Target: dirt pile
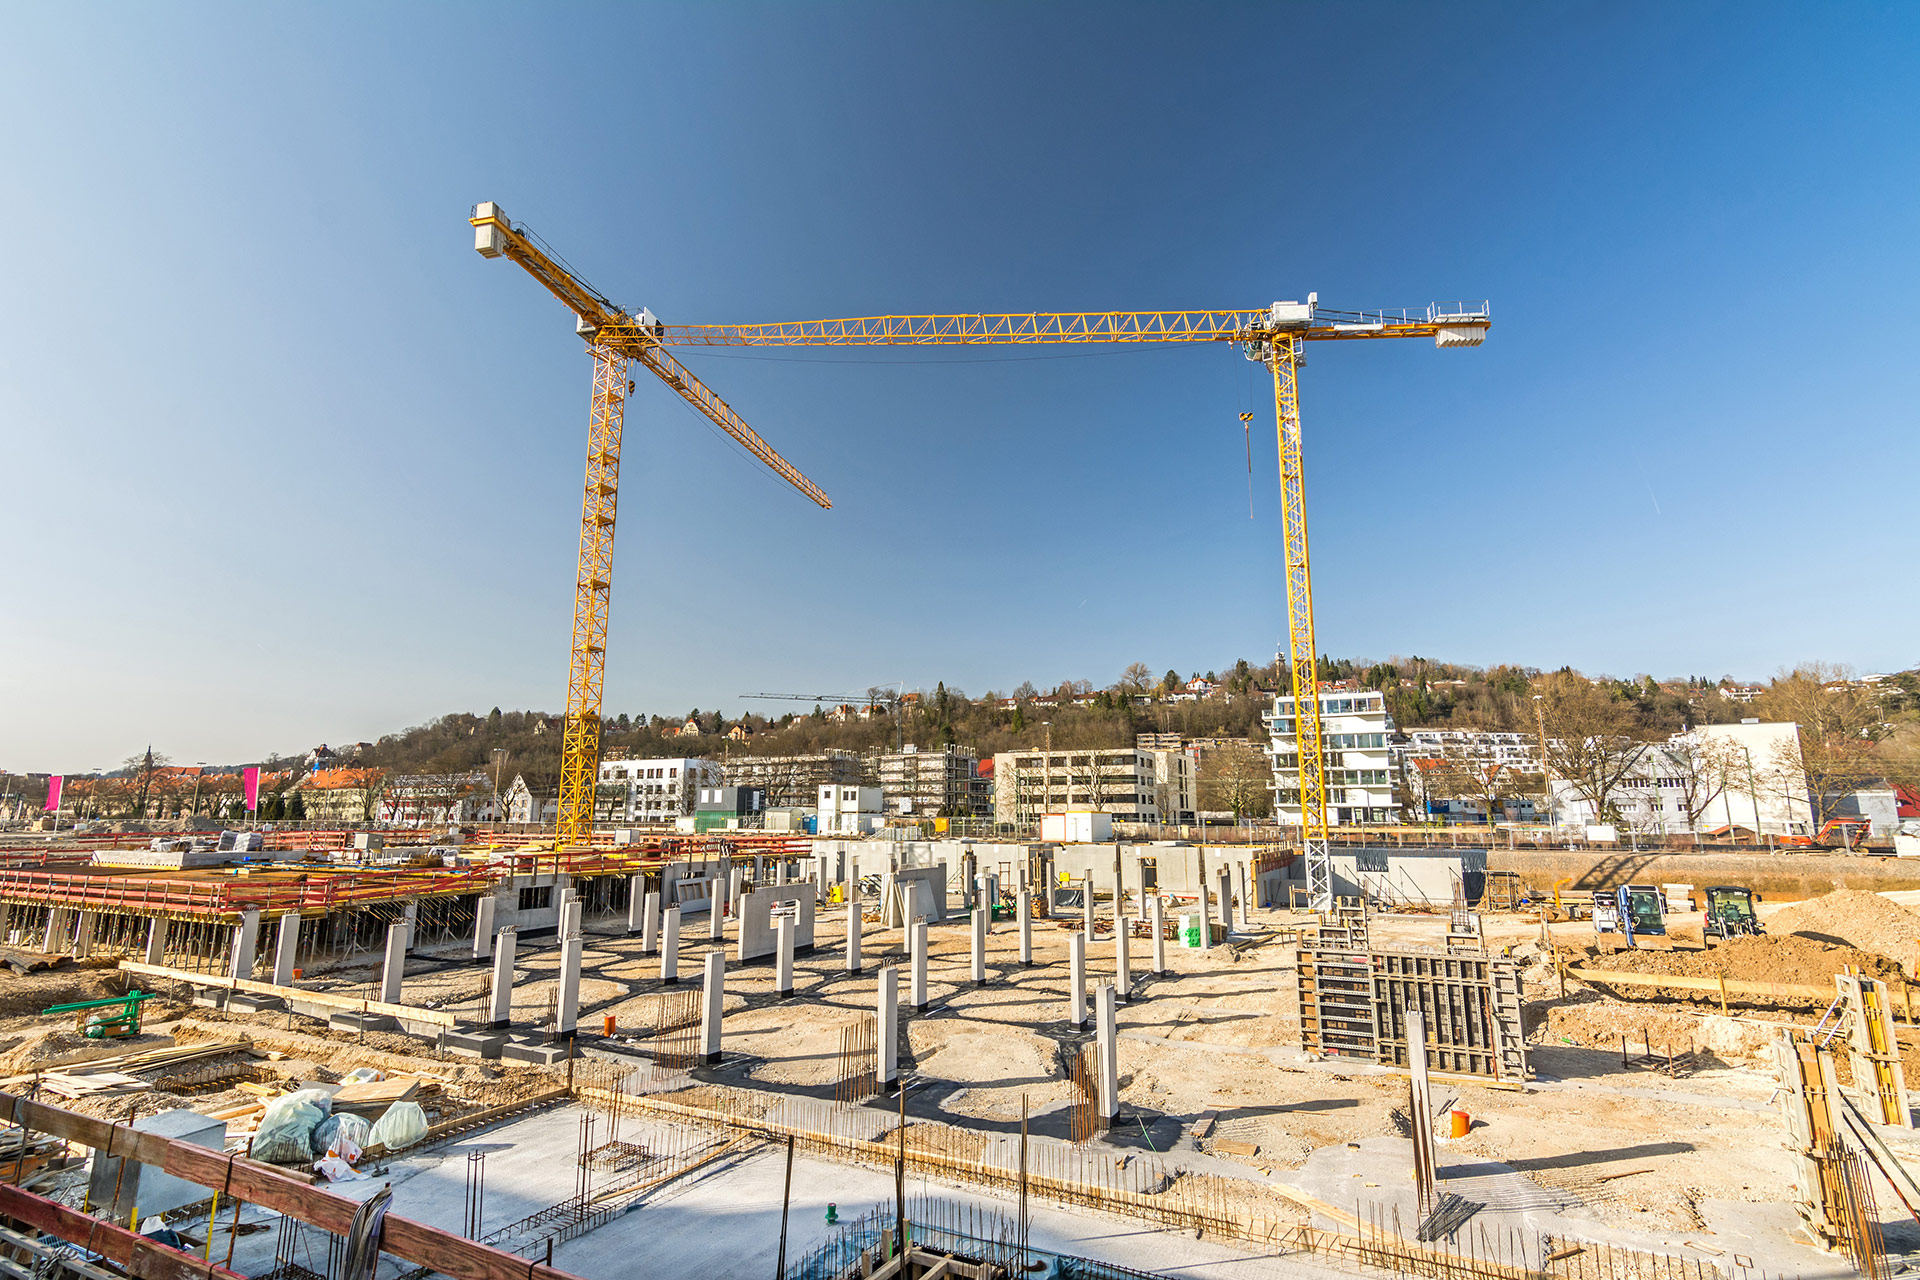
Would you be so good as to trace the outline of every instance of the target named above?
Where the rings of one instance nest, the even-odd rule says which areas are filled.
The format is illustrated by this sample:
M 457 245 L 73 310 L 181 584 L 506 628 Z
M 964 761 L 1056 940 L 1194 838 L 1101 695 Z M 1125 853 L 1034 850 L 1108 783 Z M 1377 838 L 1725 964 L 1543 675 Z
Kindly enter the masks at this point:
M 1899 964 L 1883 955 L 1790 933 L 1776 933 L 1754 937 L 1738 937 L 1710 950 L 1630 950 L 1608 955 L 1589 948 L 1575 960 L 1581 966 L 1604 970 L 1700 977 L 1714 977 L 1831 988 L 1834 974 L 1846 965 L 1853 965 L 1868 975 L 1895 980 L 1901 976 Z
M 1877 893 L 1844 889 L 1788 906 L 1767 918 L 1766 926 L 1772 935 L 1793 934 L 1825 942 L 1835 943 L 1886 956 L 1912 970 L 1920 947 L 1920 914 L 1897 904 Z

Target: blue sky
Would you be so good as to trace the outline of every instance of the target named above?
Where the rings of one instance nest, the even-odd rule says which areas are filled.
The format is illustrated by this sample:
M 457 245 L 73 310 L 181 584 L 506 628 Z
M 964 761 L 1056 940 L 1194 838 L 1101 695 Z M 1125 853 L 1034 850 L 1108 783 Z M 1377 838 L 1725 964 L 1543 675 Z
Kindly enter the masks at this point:
M 897 312 L 1252 307 L 1312 291 L 1337 308 L 1490 298 L 1496 323 L 1483 349 L 1443 353 L 1422 342 L 1318 345 L 1302 380 L 1321 648 L 1613 672 L 1760 676 L 1806 658 L 1881 670 L 1920 663 L 1920 600 L 1910 588 L 1920 339 L 1920 17 L 1907 5 L 702 6 L 16 6 L 0 51 L 0 202 L 13 244 L 0 265 L 0 530 L 14 570 L 0 604 L 0 768 L 84 771 L 153 743 L 178 759 L 234 760 L 382 733 L 448 710 L 562 705 L 589 367 L 568 315 L 517 268 L 472 253 L 467 207 L 496 199 L 615 299 L 674 321 L 746 321 Z M 972 692 L 1079 677 L 1107 684 L 1132 660 L 1184 672 L 1272 654 L 1284 620 L 1269 384 L 1233 350 L 688 353 L 686 362 L 835 499 L 827 513 L 755 470 L 664 388 L 643 383 L 628 408 L 607 711 L 747 710 L 738 693 L 947 682 Z M 1250 522 L 1240 410 L 1258 410 Z

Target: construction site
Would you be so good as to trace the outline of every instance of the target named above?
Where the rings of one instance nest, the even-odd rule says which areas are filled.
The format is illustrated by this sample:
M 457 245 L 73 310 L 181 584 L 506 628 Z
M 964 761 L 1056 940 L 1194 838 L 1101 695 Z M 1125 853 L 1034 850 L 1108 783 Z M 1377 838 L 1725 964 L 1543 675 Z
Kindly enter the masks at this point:
M 1383 1274 L 1441 1280 L 1885 1280 L 1920 1263 L 1920 1153 L 1905 1070 L 1919 1066 L 1920 884 L 1887 859 L 1733 851 L 1695 858 L 1441 844 L 1426 830 L 1343 840 L 1327 816 L 1344 779 L 1324 719 L 1307 533 L 1299 383 L 1309 343 L 1425 339 L 1442 352 L 1481 347 L 1493 324 L 1487 301 L 1338 311 L 1315 295 L 1225 310 L 880 315 L 778 323 L 676 324 L 602 295 L 525 225 L 484 201 L 466 219 L 478 255 L 516 265 L 560 302 L 593 367 L 556 819 L 537 833 L 279 829 L 253 822 L 211 841 L 85 834 L 52 830 L 0 839 L 0 1269 L 21 1279 L 590 1280 L 756 1276 L 795 1280 Z M 647 373 L 823 511 L 832 501 L 673 354 L 702 348 L 1182 345 L 1243 355 L 1273 398 L 1287 635 L 1274 791 L 1300 818 L 1267 840 L 1117 839 L 1049 809 L 1036 840 L 962 839 L 896 829 L 836 835 L 595 823 L 625 402 Z M 816 782 L 767 777 L 779 806 L 805 804 Z

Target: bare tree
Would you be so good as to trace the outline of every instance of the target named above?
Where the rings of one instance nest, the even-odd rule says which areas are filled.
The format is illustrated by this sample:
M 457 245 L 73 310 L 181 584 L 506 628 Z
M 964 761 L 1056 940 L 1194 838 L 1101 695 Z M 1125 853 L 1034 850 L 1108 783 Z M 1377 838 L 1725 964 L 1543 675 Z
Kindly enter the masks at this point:
M 1834 815 L 1854 790 L 1883 772 L 1877 744 L 1889 733 L 1880 716 L 1880 700 L 1853 685 L 1849 668 L 1824 664 L 1810 664 L 1775 678 L 1753 705 L 1765 720 L 1796 723 L 1799 733 L 1775 752 L 1774 764 L 1783 776 L 1789 802 L 1803 777 L 1816 833 Z
M 1206 752 L 1199 763 L 1199 781 L 1202 808 L 1231 810 L 1236 821 L 1243 818 L 1268 816 L 1272 810 L 1271 769 L 1267 755 L 1248 743 L 1234 743 Z
M 1122 673 L 1119 688 L 1124 692 L 1131 695 L 1145 694 L 1154 685 L 1154 678 L 1150 668 L 1142 662 L 1137 661 L 1128 665 Z
M 1695 732 L 1677 736 L 1664 747 L 1678 785 L 1678 800 L 1690 830 L 1697 830 L 1705 813 L 1741 776 L 1744 754 L 1736 743 L 1723 739 L 1709 738 Z
M 1611 688 L 1597 686 L 1572 671 L 1561 671 L 1545 679 L 1540 705 L 1545 730 L 1547 763 L 1554 777 L 1565 782 L 1579 797 L 1591 805 L 1598 821 L 1618 820 L 1614 796 L 1647 749 L 1629 704 Z
M 1443 798 L 1470 801 L 1480 806 L 1488 825 L 1494 825 L 1497 813 L 1502 811 L 1501 800 L 1513 793 L 1516 770 L 1506 763 L 1474 751 L 1461 744 L 1450 743 L 1444 747 L 1438 766 L 1429 774 L 1427 781 L 1432 793 Z

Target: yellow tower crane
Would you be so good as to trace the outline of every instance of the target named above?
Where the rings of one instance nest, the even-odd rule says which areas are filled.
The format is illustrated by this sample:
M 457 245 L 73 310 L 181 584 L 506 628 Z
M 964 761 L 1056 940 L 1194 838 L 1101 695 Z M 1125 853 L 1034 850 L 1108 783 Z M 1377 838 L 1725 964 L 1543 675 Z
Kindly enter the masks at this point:
M 1282 503 L 1293 723 L 1303 844 L 1312 906 L 1329 908 L 1333 898 L 1328 828 L 1329 764 L 1323 736 L 1302 463 L 1298 373 L 1308 341 L 1432 337 L 1439 348 L 1479 346 L 1491 325 L 1488 303 L 1433 304 L 1420 311 L 1345 312 L 1320 310 L 1315 293 L 1304 302 L 1277 302 L 1261 311 L 1112 312 L 875 316 L 771 324 L 662 326 L 651 335 L 662 346 L 709 347 L 1026 345 L 1076 343 L 1232 342 L 1271 371 L 1274 387 Z
M 486 258 L 505 257 L 519 264 L 576 314 L 576 328 L 593 358 L 593 377 L 560 783 L 556 850 L 586 841 L 592 832 L 602 719 L 601 715 L 624 403 L 633 386 L 628 377 L 632 362 L 644 366 L 761 461 L 824 509 L 832 506 L 826 495 L 771 447 L 722 400 L 660 346 L 658 321 L 644 308 L 634 315 L 591 288 L 522 226 L 514 226 L 495 203 L 477 204 L 469 214 L 477 251 Z

